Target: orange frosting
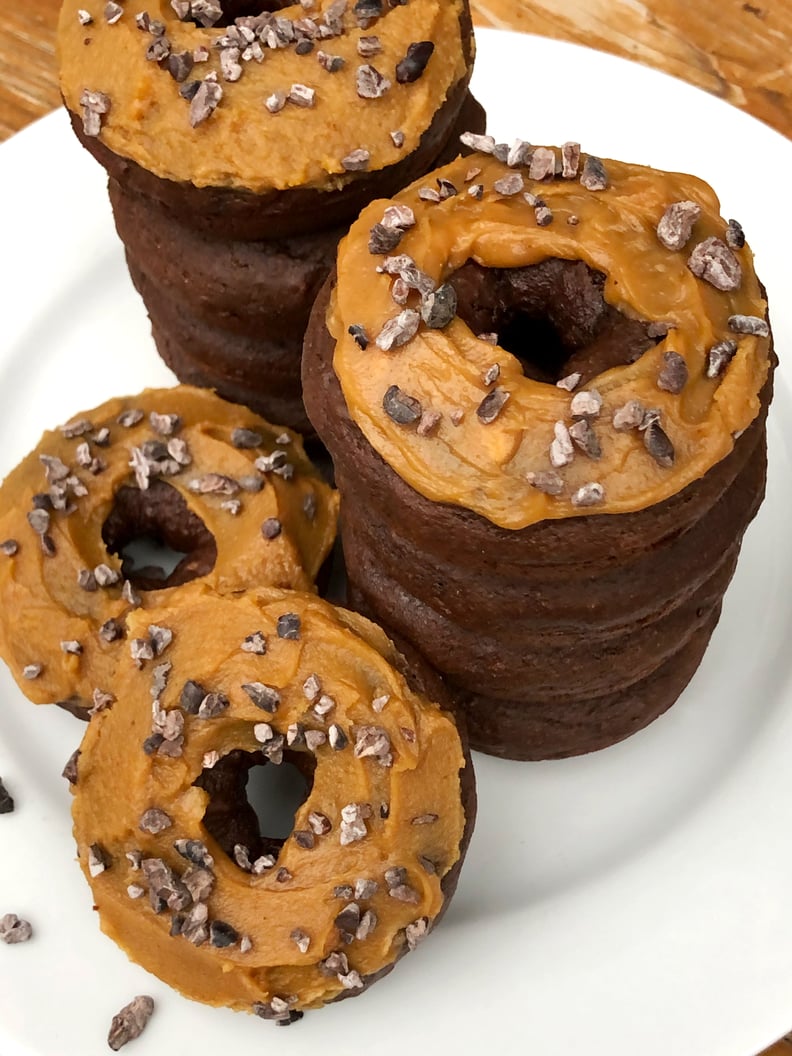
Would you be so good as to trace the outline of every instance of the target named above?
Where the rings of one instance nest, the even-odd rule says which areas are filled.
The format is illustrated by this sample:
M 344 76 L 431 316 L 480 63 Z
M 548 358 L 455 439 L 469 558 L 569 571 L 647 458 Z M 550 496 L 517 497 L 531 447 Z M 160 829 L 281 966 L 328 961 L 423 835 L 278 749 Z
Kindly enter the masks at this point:
M 0 553 L 0 653 L 23 692 L 36 703 L 70 700 L 91 701 L 94 690 L 110 692 L 125 622 L 133 606 L 123 590 L 119 558 L 107 551 L 101 534 L 119 488 L 138 484 L 129 462 L 151 441 L 171 446 L 184 464 L 171 460 L 168 475 L 157 477 L 174 489 L 215 538 L 218 558 L 203 580 L 221 594 L 232 594 L 255 584 L 309 590 L 335 538 L 338 496 L 324 483 L 304 453 L 300 437 L 204 390 L 179 386 L 112 400 L 74 419 L 64 430 L 45 433 L 36 449 L 8 475 L 0 490 L 0 538 L 12 553 Z M 48 511 L 48 526 L 41 536 L 28 521 L 36 495 L 54 495 L 59 507 Z M 139 592 L 139 603 L 145 609 L 177 595 L 184 587 Z M 244 450 L 234 446 L 231 437 L 237 427 L 257 431 L 261 444 Z M 106 564 L 112 582 L 80 588 L 80 575 Z M 179 416 L 171 436 L 154 430 L 150 413 Z M 276 453 L 281 472 L 256 468 L 255 462 Z M 262 524 L 272 518 L 282 526 L 274 539 L 262 535 Z M 108 620 L 116 621 L 120 633 L 111 641 L 99 631 Z M 47 472 L 41 457 L 58 459 L 62 465 Z M 222 478 L 219 491 L 199 490 L 212 484 L 212 474 Z M 119 424 L 119 419 L 133 411 L 134 424 Z M 282 473 L 285 464 L 294 467 L 288 480 Z
M 366 208 L 339 249 L 337 282 L 326 322 L 335 343 L 334 365 L 349 411 L 371 445 L 408 484 L 431 500 L 464 506 L 504 528 L 518 529 L 546 518 L 640 510 L 673 496 L 732 451 L 734 440 L 756 417 L 769 359 L 769 337 L 732 332 L 729 319 L 737 314 L 765 319 L 766 305 L 748 246 L 731 250 L 743 274 L 738 288 L 723 292 L 692 273 L 687 263 L 693 249 L 708 237 L 724 238 L 726 228 L 715 192 L 698 178 L 606 160 L 607 189 L 587 190 L 578 179 L 531 180 L 528 168 L 512 169 L 483 153 L 457 161 L 406 189 L 394 200 L 412 208 L 416 219 L 392 253 L 408 255 L 438 285 L 470 259 L 490 268 L 524 267 L 551 258 L 582 261 L 605 274 L 604 299 L 627 316 L 668 325 L 667 336 L 632 364 L 612 368 L 584 385 L 602 398 L 601 410 L 590 421 L 602 448 L 597 461 L 577 450 L 567 466 L 552 465 L 549 454 L 556 424 L 574 425 L 573 393 L 524 376 L 519 358 L 479 338 L 457 317 L 444 329 L 429 329 L 422 323 L 413 338 L 386 353 L 374 344 L 385 324 L 403 310 L 392 298 L 393 277 L 376 271 L 386 258 L 368 251 L 370 232 L 390 202 L 377 201 Z M 617 430 L 613 415 L 632 399 L 652 411 L 674 448 L 673 464 L 660 464 L 647 451 L 640 428 Z M 696 203 L 701 209 L 685 248 L 670 250 L 658 240 L 657 227 L 668 206 L 681 200 Z M 394 384 L 440 418 L 429 432 L 393 421 L 383 409 L 383 395 Z M 484 424 L 476 411 L 493 387 L 484 377 L 495 363 L 499 369 L 497 387 L 509 396 L 495 420 Z M 683 357 L 689 375 L 680 393 L 666 391 L 657 385 L 669 352 Z M 736 352 L 719 377 L 707 377 L 708 352 L 724 339 L 736 342 Z M 451 181 L 460 192 L 440 202 L 420 199 L 419 188 L 436 188 L 435 177 Z M 524 190 L 509 197 L 493 189 L 495 182 L 517 173 L 524 178 Z M 540 226 L 525 192 L 541 198 L 553 213 L 552 224 Z M 560 494 L 548 495 L 528 482 L 553 471 L 560 480 Z M 578 491 L 596 484 L 602 488 L 599 504 L 581 508 Z M 350 325 L 362 326 L 371 341 L 365 351 L 348 331 Z M 481 201 L 467 193 L 472 181 L 484 187 Z M 406 307 L 420 308 L 418 293 L 412 292 Z
M 222 599 L 203 586 L 191 585 L 154 612 L 136 612 L 128 618 L 129 639 L 148 636 L 151 622 L 173 634 L 157 661 L 135 664 L 127 646 L 117 672 L 117 703 L 91 721 L 81 747 L 73 811 L 80 862 L 92 887 L 103 930 L 142 965 L 193 999 L 269 1015 L 281 1001 L 293 1009 L 316 1008 L 390 965 L 425 934 L 444 903 L 441 880 L 459 858 L 466 817 L 460 798 L 460 769 L 466 765 L 454 720 L 411 690 L 392 666 L 397 654 L 382 631 L 364 619 L 305 594 L 265 590 Z M 234 750 L 266 753 L 272 766 L 289 750 L 315 762 L 312 790 L 295 815 L 294 830 L 274 860 L 252 870 L 231 860 L 203 823 L 210 795 L 194 783 L 201 773 Z M 179 850 L 181 840 L 201 841 L 191 853 L 208 871 L 211 891 L 184 899 L 184 888 L 156 913 L 149 898 L 160 887 L 146 861 L 160 860 L 181 879 L 196 870 Z M 147 753 L 141 747 L 152 731 L 152 697 L 156 696 L 155 713 L 184 721 L 175 751 Z M 188 679 L 225 698 L 227 706 L 212 718 L 184 711 L 183 687 Z M 242 686 L 264 683 L 278 698 L 262 711 Z M 278 621 L 285 613 L 300 618 L 296 637 L 279 637 Z M 229 945 L 213 944 L 211 925 L 218 920 L 234 929 Z M 172 935 L 173 916 L 197 913 L 198 927 Z M 243 640 L 257 634 L 266 642 L 264 654 L 243 650 Z M 168 816 L 153 826 L 142 817 L 154 808 Z M 298 723 L 304 736 L 283 740 Z M 323 735 L 322 743 L 305 744 L 309 733 Z M 344 961 L 326 962 L 336 952 Z M 155 664 L 168 669 L 155 676 Z
M 441 103 L 467 72 L 459 27 L 464 0 L 415 0 L 392 9 L 363 29 L 356 22 L 351 1 L 340 19 L 342 35 L 316 38 L 313 52 L 297 54 L 294 44 L 273 48 L 263 44 L 262 59 L 234 57 L 242 72 L 238 80 L 224 80 L 217 43 L 229 30 L 179 21 L 168 0 L 126 0 L 120 20 L 109 25 L 104 16 L 105 0 L 64 0 L 59 23 L 60 86 L 68 109 L 79 115 L 84 90 L 108 95 L 110 111 L 102 116 L 101 138 L 107 147 L 161 177 L 206 186 L 245 188 L 257 192 L 301 186 L 338 187 L 349 178 L 341 161 L 357 150 L 368 151 L 370 171 L 390 166 L 415 149 Z M 135 16 L 144 13 L 164 24 L 172 53 L 209 49 L 209 59 L 193 66 L 187 80 L 202 80 L 214 72 L 224 93 L 215 111 L 195 128 L 190 125 L 190 104 L 179 96 L 180 84 L 145 54 L 156 38 L 137 27 Z M 412 42 L 433 41 L 437 45 L 422 76 L 412 83 L 397 84 L 395 70 Z M 356 87 L 357 70 L 370 64 L 392 84 L 380 98 L 360 98 Z M 278 91 L 288 94 L 295 83 L 316 92 L 311 109 L 287 102 L 278 113 L 269 112 L 264 101 Z M 278 11 L 276 17 L 294 22 L 311 18 L 320 27 L 334 0 L 318 0 L 308 12 L 298 3 Z M 378 36 L 382 50 L 367 57 L 357 53 L 360 37 Z M 345 60 L 342 69 L 331 73 L 318 62 L 318 51 Z M 94 21 L 82 26 L 77 15 L 86 9 Z M 402 132 L 404 140 L 398 147 L 389 133 Z

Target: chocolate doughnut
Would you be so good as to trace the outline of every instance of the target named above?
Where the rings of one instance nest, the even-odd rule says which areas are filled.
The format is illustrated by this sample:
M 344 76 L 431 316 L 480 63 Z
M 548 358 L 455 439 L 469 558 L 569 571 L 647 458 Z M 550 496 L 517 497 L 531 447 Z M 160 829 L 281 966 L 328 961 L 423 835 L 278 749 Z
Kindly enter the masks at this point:
M 145 610 L 182 590 L 184 583 L 198 578 L 222 594 L 232 594 L 254 584 L 309 590 L 335 539 L 337 500 L 305 455 L 299 437 L 203 390 L 180 386 L 113 400 L 76 418 L 56 431 L 45 433 L 36 449 L 7 477 L 0 489 L 0 652 L 23 693 L 35 703 L 58 702 L 83 715 L 114 697 L 113 674 L 130 612 L 138 605 Z M 136 569 L 126 552 L 130 543 L 148 538 L 181 556 L 172 569 Z
M 442 675 L 468 721 L 473 747 L 518 760 L 562 756 L 604 747 L 643 727 L 673 703 L 695 671 L 715 625 L 745 530 L 764 498 L 765 416 L 771 399 L 774 358 L 764 295 L 739 223 L 722 221 L 714 192 L 696 178 L 580 156 L 574 143 L 558 151 L 468 137 L 488 152 L 455 163 L 402 192 L 388 207 L 402 218 L 404 236 L 386 255 L 375 241 L 387 202 L 369 206 L 340 247 L 337 276 L 318 299 L 306 339 L 303 377 L 308 415 L 333 456 L 342 503 L 342 534 L 353 603 L 415 646 Z
M 85 734 L 75 774 L 73 816 L 80 863 L 91 887 L 103 930 L 136 961 L 190 998 L 287 1022 L 332 1000 L 361 993 L 429 932 L 451 899 L 476 815 L 471 759 L 452 718 L 411 688 L 395 667 L 401 660 L 379 627 L 310 595 L 265 589 L 222 599 L 196 583 L 151 613 L 137 611 L 128 618 L 130 643 L 117 670 L 117 703 L 94 718 Z M 251 768 L 294 765 L 305 790 L 286 839 L 265 834 L 243 790 Z M 139 662 L 133 642 L 150 638 L 153 619 L 170 640 L 158 659 Z
M 302 430 L 309 427 L 300 399 L 299 354 L 311 304 L 334 259 L 337 242 L 361 207 L 379 195 L 389 195 L 436 164 L 464 127 L 484 128 L 484 114 L 466 91 L 474 57 L 468 0 L 412 0 L 408 6 L 319 0 L 309 9 L 299 4 L 242 4 L 185 6 L 184 22 L 167 2 L 127 2 L 116 20 L 69 0 L 63 6 L 59 31 L 62 92 L 79 139 L 107 170 L 117 229 L 125 244 L 131 275 L 147 306 L 158 351 L 183 381 L 209 386 L 263 414 Z M 85 10 L 94 20 L 84 26 Z

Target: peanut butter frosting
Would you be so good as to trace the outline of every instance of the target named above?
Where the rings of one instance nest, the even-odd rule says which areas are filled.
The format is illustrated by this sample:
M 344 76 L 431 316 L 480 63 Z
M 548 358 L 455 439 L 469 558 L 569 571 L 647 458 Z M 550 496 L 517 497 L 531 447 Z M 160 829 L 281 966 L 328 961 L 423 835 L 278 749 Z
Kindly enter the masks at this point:
M 466 819 L 459 786 L 464 757 L 456 725 L 448 715 L 411 690 L 392 665 L 396 651 L 380 629 L 359 616 L 336 608 L 309 594 L 264 589 L 223 599 L 201 584 L 192 584 L 153 612 L 135 611 L 128 619 L 129 641 L 117 673 L 117 702 L 90 722 L 74 770 L 74 829 L 81 865 L 90 883 L 103 930 L 139 963 L 191 998 L 283 1020 L 359 989 L 424 937 L 444 904 L 442 881 L 459 857 Z M 211 826 L 211 775 L 240 755 L 266 766 L 292 762 L 313 772 L 310 792 L 297 810 L 292 835 L 266 855 Z M 140 661 L 133 644 L 155 635 L 164 644 L 156 660 Z
M 60 83 L 67 108 L 83 117 L 86 134 L 99 136 L 109 149 L 165 179 L 260 192 L 302 186 L 336 188 L 360 171 L 383 169 L 413 152 L 449 91 L 467 75 L 459 21 L 466 9 L 463 0 L 415 0 L 393 7 L 380 0 L 314 0 L 222 25 L 222 5 L 214 2 L 171 4 L 165 0 L 128 0 L 123 5 L 96 0 L 64 0 L 59 23 Z
M 560 149 L 533 147 L 519 140 L 509 146 L 473 135 L 462 137 L 481 152 L 455 162 L 412 185 L 392 200 L 368 205 L 340 247 L 336 283 L 326 320 L 335 343 L 334 365 L 350 415 L 379 455 L 414 489 L 431 500 L 466 507 L 502 527 L 516 530 L 547 518 L 641 510 L 676 494 L 724 458 L 760 410 L 759 395 L 768 373 L 770 342 L 764 295 L 739 223 L 721 219 L 718 199 L 711 188 L 696 177 L 582 155 L 572 142 Z M 475 334 L 458 316 L 453 274 L 471 261 L 488 269 L 523 268 L 550 260 L 580 261 L 604 276 L 603 299 L 630 320 L 643 320 L 656 343 L 636 359 L 581 381 L 580 371 L 550 384 L 524 376 L 521 359 L 496 343 L 497 334 Z
M 127 580 L 120 554 L 112 551 L 113 535 L 120 548 L 143 533 L 164 539 L 176 532 L 176 542 L 186 551 L 176 583 L 198 575 L 217 592 L 230 595 L 254 584 L 308 590 L 335 540 L 338 499 L 305 456 L 298 434 L 271 425 L 245 408 L 225 402 L 208 391 L 180 386 L 112 400 L 45 434 L 36 449 L 11 472 L 0 489 L 0 653 L 23 692 L 35 703 L 66 702 L 104 706 L 117 692 L 112 689 L 113 673 L 126 633 L 126 619 L 137 606 L 145 610 L 179 593 L 181 586 L 143 590 Z M 148 518 L 140 511 L 153 503 Z

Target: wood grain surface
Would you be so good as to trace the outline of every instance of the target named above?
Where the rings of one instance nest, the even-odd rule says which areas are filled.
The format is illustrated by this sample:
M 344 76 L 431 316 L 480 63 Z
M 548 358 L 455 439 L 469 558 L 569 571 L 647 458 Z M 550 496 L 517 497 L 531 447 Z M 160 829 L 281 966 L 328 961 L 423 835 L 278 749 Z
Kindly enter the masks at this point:
M 772 125 L 783 134 L 792 137 L 792 3 L 788 0 L 645 0 L 471 0 L 477 24 L 528 32 L 580 43 L 639 61 L 677 76 L 715 94 Z M 59 105 L 55 59 L 55 30 L 59 0 L 2 0 L 3 32 L 0 36 L 0 141 Z M 792 1035 L 771 1047 L 761 1056 L 792 1056 Z

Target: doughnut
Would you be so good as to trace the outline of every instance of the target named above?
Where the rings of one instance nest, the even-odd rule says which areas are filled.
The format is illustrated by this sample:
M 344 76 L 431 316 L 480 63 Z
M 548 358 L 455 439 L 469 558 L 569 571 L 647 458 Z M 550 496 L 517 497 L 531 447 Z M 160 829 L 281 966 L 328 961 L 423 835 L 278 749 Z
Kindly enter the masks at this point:
M 155 610 L 129 614 L 129 645 L 116 672 L 117 703 L 96 715 L 87 728 L 73 775 L 73 819 L 80 864 L 90 884 L 102 929 L 135 961 L 190 998 L 288 1022 L 335 999 L 359 994 L 430 932 L 451 899 L 473 825 L 475 793 L 469 756 L 452 717 L 413 690 L 396 668 L 402 662 L 383 632 L 365 619 L 304 593 L 265 588 L 222 598 L 202 584 L 191 584 Z M 244 790 L 252 768 L 283 764 L 294 767 L 305 788 L 288 837 L 279 840 L 264 833 Z M 139 661 L 135 641 L 151 639 L 153 619 L 169 641 L 156 660 Z M 152 750 L 152 736 L 169 751 Z
M 226 398 L 243 401 L 258 413 L 300 429 L 310 428 L 301 403 L 299 358 L 310 307 L 331 266 L 337 242 L 363 205 L 380 195 L 389 195 L 435 165 L 467 126 L 484 130 L 485 117 L 467 87 L 474 59 L 468 0 L 416 0 L 393 6 L 383 0 L 317 0 L 312 4 L 257 4 L 130 2 L 118 7 L 65 0 L 59 24 L 60 87 L 77 136 L 108 172 L 111 202 L 133 280 L 147 307 L 157 348 L 182 381 L 213 387 Z
M 465 136 L 480 151 L 417 182 L 390 201 L 368 206 L 341 245 L 335 275 L 318 299 L 306 338 L 303 374 L 307 412 L 333 458 L 342 506 L 342 536 L 353 602 L 397 639 L 409 641 L 445 679 L 457 707 L 466 715 L 473 747 L 508 758 L 533 759 L 577 754 L 609 745 L 648 724 L 676 700 L 700 663 L 736 564 L 743 534 L 764 497 L 765 427 L 775 361 L 764 296 L 740 223 L 721 219 L 716 193 L 698 178 L 582 155 L 577 143 L 551 148 Z M 382 246 L 379 224 L 397 215 L 405 233 L 397 245 Z
M 61 703 L 83 716 L 116 695 L 112 683 L 130 612 L 138 606 L 144 611 L 182 590 L 185 583 L 198 578 L 221 594 L 232 594 L 254 584 L 309 590 L 336 537 L 337 498 L 304 454 L 300 438 L 204 390 L 181 386 L 112 400 L 69 421 L 58 430 L 45 433 L 37 447 L 8 476 L 0 488 L 0 653 L 24 694 L 35 703 Z M 137 568 L 124 552 L 130 542 L 149 538 L 182 555 L 172 570 Z

